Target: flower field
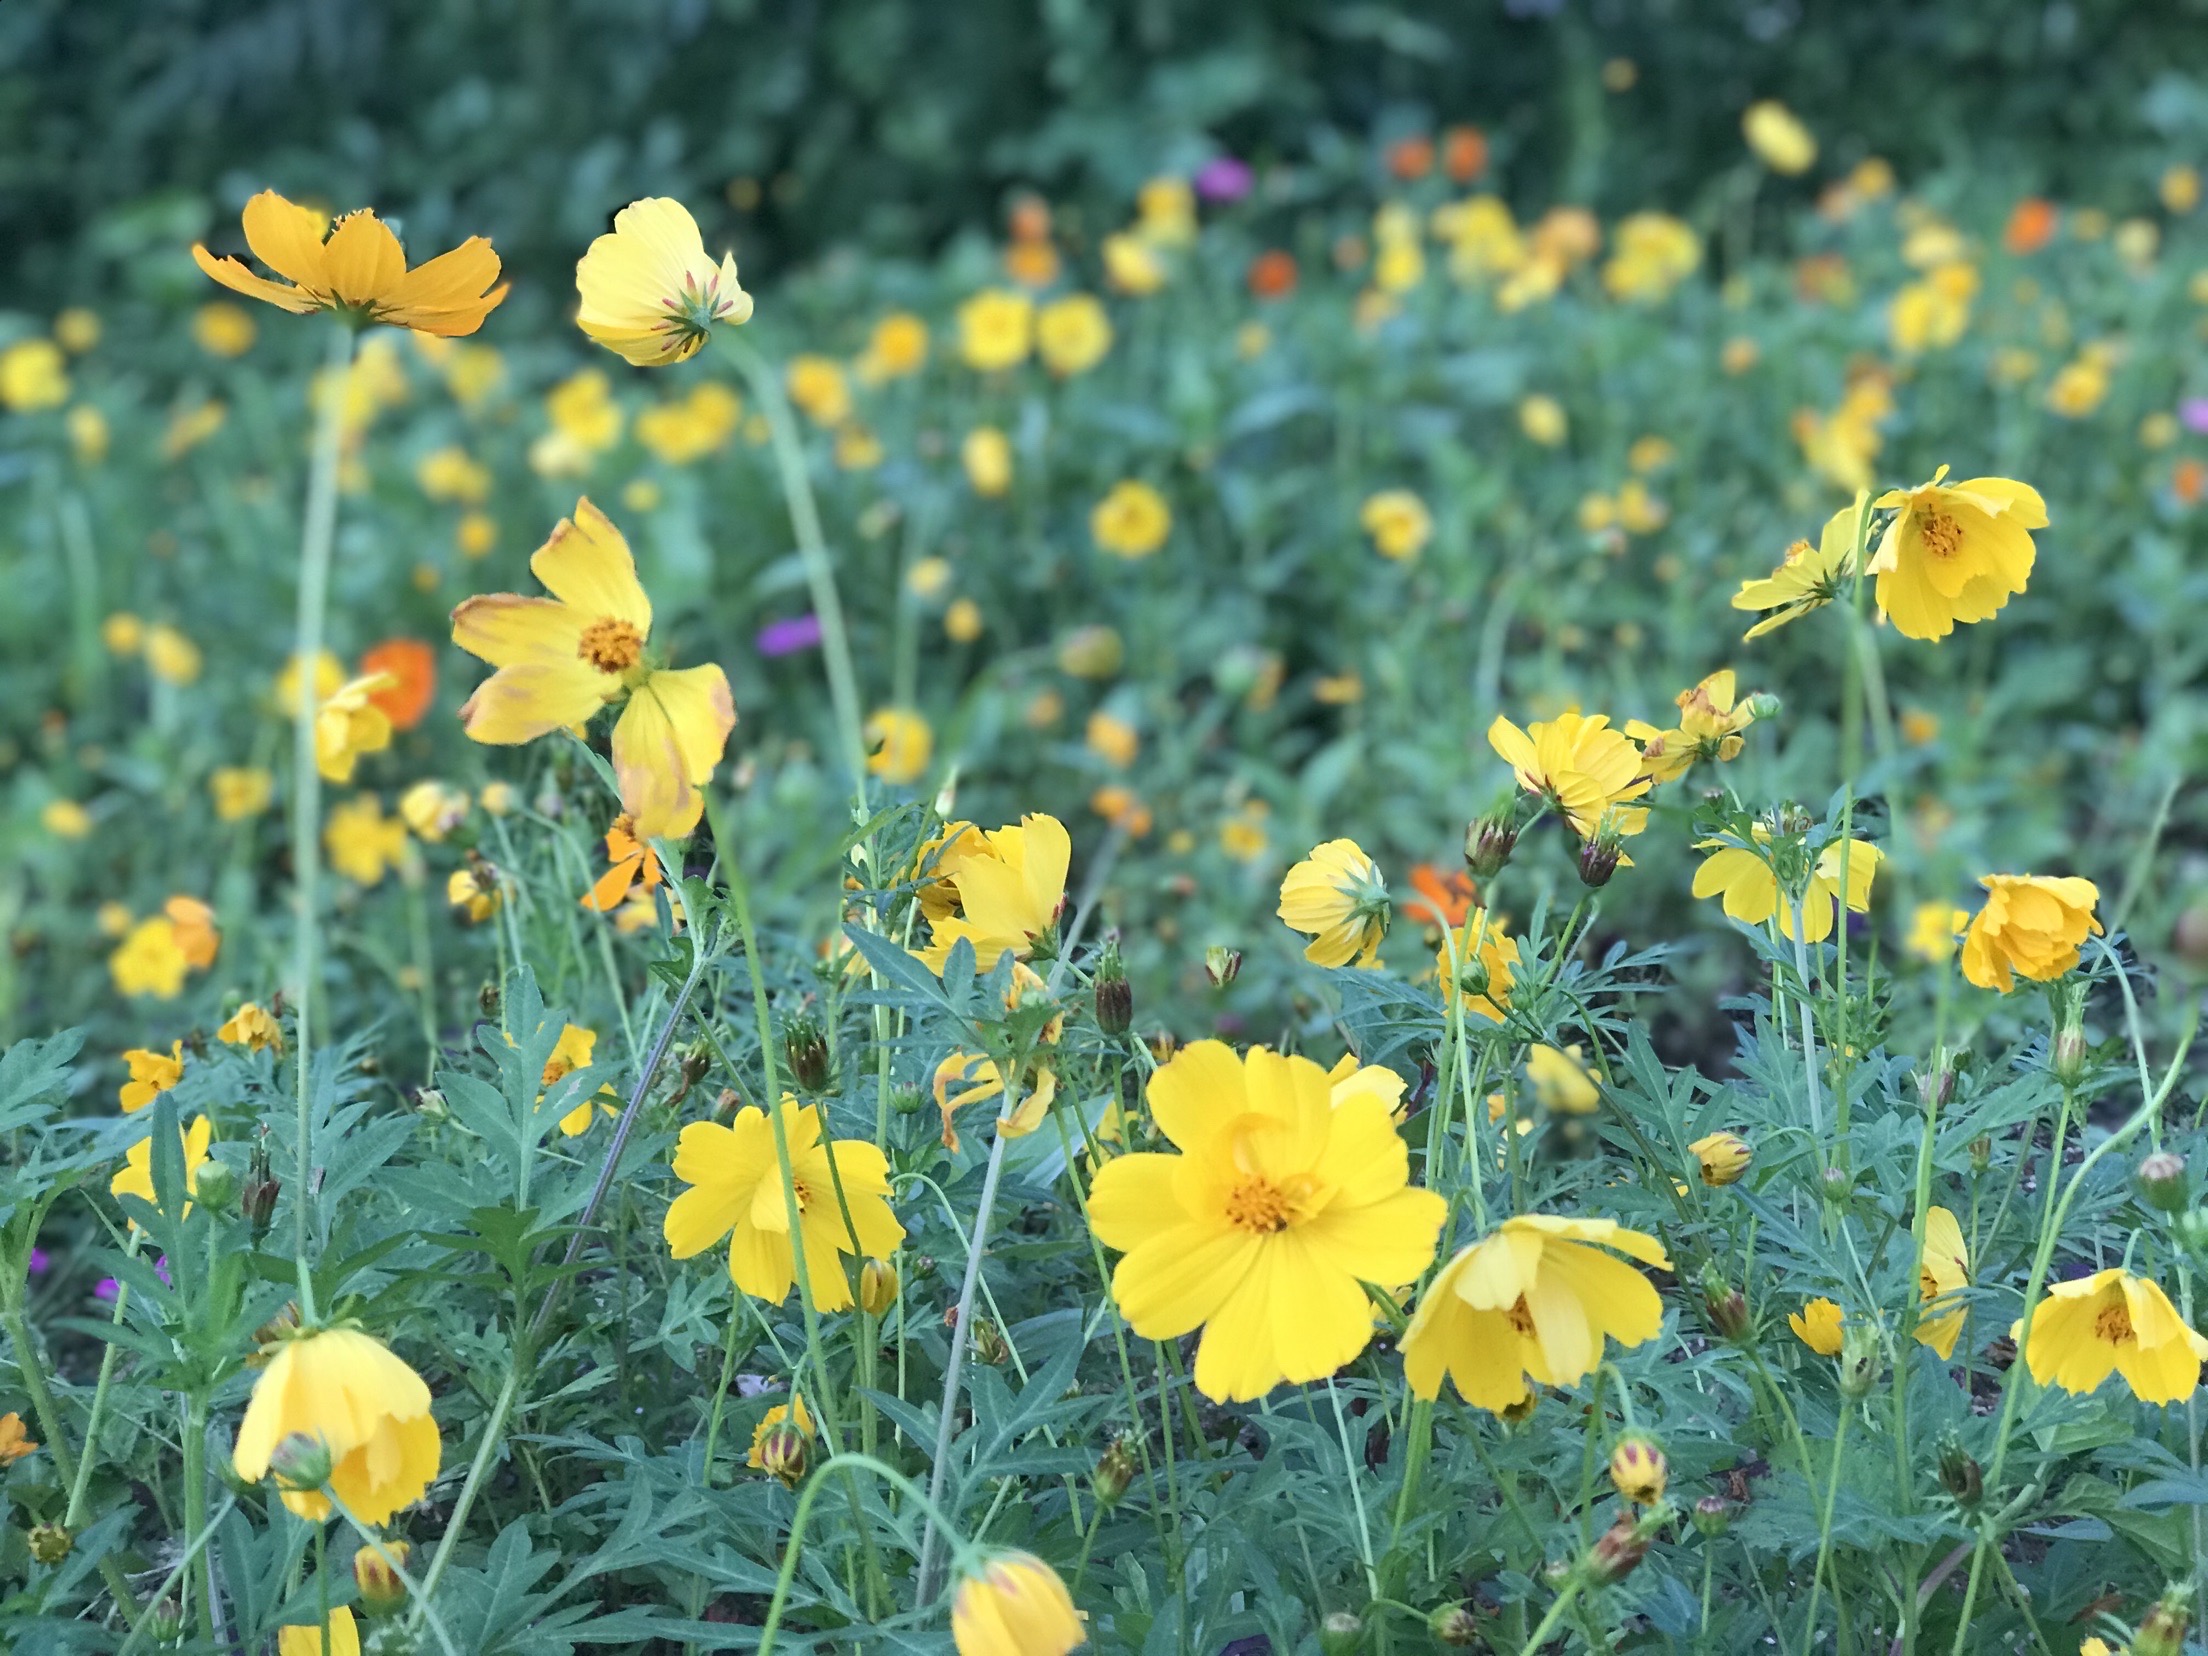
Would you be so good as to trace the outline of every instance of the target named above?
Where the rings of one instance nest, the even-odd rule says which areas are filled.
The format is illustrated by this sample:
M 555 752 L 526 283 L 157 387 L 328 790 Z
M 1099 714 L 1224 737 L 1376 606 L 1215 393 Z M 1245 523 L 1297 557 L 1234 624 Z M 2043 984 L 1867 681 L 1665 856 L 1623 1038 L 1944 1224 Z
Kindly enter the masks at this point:
M 2208 1569 L 2202 1426 L 2199 978 L 2208 971 L 2208 824 L 2199 807 L 2208 454 L 2208 209 L 2184 154 L 2094 200 L 2048 201 L 1830 153 L 1783 104 L 1759 101 L 1693 207 L 1607 215 L 1518 196 L 1507 139 L 1465 125 L 1159 174 L 1103 222 L 1028 194 L 926 263 L 838 255 L 747 289 L 722 202 L 611 194 L 567 291 L 510 278 L 489 236 L 420 245 L 370 203 L 311 201 L 254 178 L 114 295 L 0 320 L 0 921 L 0 1648 L 35 1651 L 1176 1653 L 2183 1651 Z

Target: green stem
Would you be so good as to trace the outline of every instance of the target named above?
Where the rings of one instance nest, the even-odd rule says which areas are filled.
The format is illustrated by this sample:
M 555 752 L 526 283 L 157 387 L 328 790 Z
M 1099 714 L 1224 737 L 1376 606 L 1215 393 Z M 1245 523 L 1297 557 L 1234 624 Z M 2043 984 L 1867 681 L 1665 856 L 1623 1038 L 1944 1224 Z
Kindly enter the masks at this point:
M 409 1631 L 418 1631 L 471 1510 L 474 1501 L 504 1432 L 505 1421 L 517 1394 L 520 1377 L 518 1352 L 484 1427 L 478 1449 L 422 1583 L 413 1594 L 414 1607 L 409 1618 Z
M 198 1528 L 205 1523 L 206 1496 L 205 1475 L 206 1403 L 202 1394 L 194 1393 L 186 1401 L 182 1449 L 185 1523 Z M 213 1605 L 215 1590 L 212 1552 L 202 1553 L 202 1578 L 194 1609 L 202 1640 L 213 1641 L 215 1634 Z
M 70 1450 L 63 1431 L 59 1408 L 47 1380 L 44 1364 L 21 1306 L 21 1284 L 12 1286 L 12 1302 L 0 1311 L 0 1326 L 4 1326 L 16 1353 L 18 1372 L 45 1437 L 45 1443 L 63 1479 L 75 1485 L 80 1475 L 80 1464 Z M 138 1603 L 118 1562 L 111 1556 L 102 1559 L 99 1569 L 116 1602 L 134 1626 L 140 1621 Z
M 1844 1458 L 1844 1446 L 1854 1411 L 1852 1405 L 1844 1404 L 1837 1424 L 1832 1453 L 1832 1465 L 1828 1479 L 1820 1522 L 1819 1542 L 1805 1627 L 1803 1651 L 1808 1656 L 1815 1649 L 1817 1620 L 1824 1575 L 1831 1550 L 1833 1516 Z
M 701 1487 L 711 1488 L 717 1443 L 722 1423 L 726 1397 L 731 1385 L 735 1366 L 737 1322 L 732 1305 L 724 1343 L 724 1361 L 709 1413 L 708 1428 L 699 1480 Z
M 227 1495 L 221 1508 L 194 1537 L 181 1557 L 151 1596 L 151 1602 L 158 1603 L 165 1598 L 185 1576 L 206 1546 L 216 1529 L 237 1506 L 237 1496 Z M 129 1656 L 147 1632 L 151 1618 L 139 1618 L 115 1656 Z M 112 1560 L 102 1564 L 103 1574 Z M 127 1604 L 131 1602 L 127 1597 L 119 1601 Z
M 419 1609 L 446 1656 L 457 1656 L 456 1647 L 428 1599 L 429 1581 L 418 1584 L 409 1574 L 401 1561 L 372 1529 L 352 1513 L 335 1491 L 325 1484 L 322 1491 L 332 1508 L 361 1538 L 366 1548 L 373 1551 L 405 1587 L 411 1600 Z
M 770 1656 L 786 1605 L 814 1501 L 825 1486 L 829 1471 L 869 1472 L 900 1491 L 921 1508 L 928 1520 L 931 1532 L 949 1535 L 955 1555 L 964 1558 L 970 1551 L 938 1508 L 912 1481 L 872 1457 L 851 1451 L 834 1455 L 807 1484 L 798 1501 L 777 1581 L 756 1649 L 757 1656 Z M 917 1600 L 916 1609 L 933 1601 L 925 1592 Z

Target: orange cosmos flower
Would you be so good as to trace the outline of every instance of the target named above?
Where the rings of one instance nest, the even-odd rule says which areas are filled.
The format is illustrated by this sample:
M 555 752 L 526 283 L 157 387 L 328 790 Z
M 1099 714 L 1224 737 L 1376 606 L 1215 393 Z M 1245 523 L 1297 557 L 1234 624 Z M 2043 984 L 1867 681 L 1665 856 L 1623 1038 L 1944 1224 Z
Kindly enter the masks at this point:
M 370 702 L 381 710 L 396 731 L 411 730 L 422 722 L 434 698 L 436 682 L 435 652 L 427 642 L 401 637 L 386 640 L 370 648 L 361 659 L 362 676 L 383 675 L 391 682 L 370 694 Z

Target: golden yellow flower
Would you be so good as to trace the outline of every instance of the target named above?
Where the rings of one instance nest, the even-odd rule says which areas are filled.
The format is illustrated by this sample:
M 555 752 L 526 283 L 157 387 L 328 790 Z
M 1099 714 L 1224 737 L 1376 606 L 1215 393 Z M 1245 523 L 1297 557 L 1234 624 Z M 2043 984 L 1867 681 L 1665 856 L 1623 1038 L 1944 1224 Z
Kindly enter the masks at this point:
M 1630 1347 L 1652 1339 L 1661 1330 L 1662 1300 L 1643 1275 L 1603 1250 L 1614 1249 L 1657 1269 L 1671 1268 L 1658 1240 L 1607 1220 L 1528 1214 L 1507 1219 L 1491 1234 L 1460 1252 L 1441 1269 L 1421 1300 L 1401 1343 L 1406 1377 L 1415 1396 L 1435 1400 L 1447 1374 L 1467 1403 L 1496 1413 L 1526 1401 L 1529 1385 L 1572 1386 L 1601 1362 L 1608 1338 Z
M 983 373 L 1009 369 L 1026 360 L 1033 345 L 1034 305 L 1026 294 L 1004 289 L 989 289 L 975 295 L 961 305 L 957 315 L 962 356 L 967 365 Z
M 846 421 L 835 433 L 834 458 L 839 469 L 850 471 L 866 471 L 878 466 L 886 455 L 883 445 L 870 429 L 855 421 Z
M 968 432 L 961 444 L 961 461 L 970 485 L 978 495 L 990 498 L 1000 497 L 1009 491 L 1013 477 L 1014 461 L 1010 441 L 999 428 L 983 425 Z
M 1100 248 L 1108 284 L 1116 291 L 1134 297 L 1148 296 L 1162 288 L 1167 278 L 1166 266 L 1152 242 L 1135 233 L 1119 232 L 1105 236 Z
M 209 776 L 209 788 L 217 818 L 224 822 L 236 822 L 259 815 L 267 809 L 273 797 L 273 775 L 261 767 L 218 767 Z
M 1930 482 L 1912 490 L 1888 492 L 1875 504 L 1897 510 L 1866 569 L 1877 576 L 1876 595 L 1880 607 L 1903 636 L 1933 640 L 1947 636 L 1956 624 L 1983 621 L 1998 612 L 2013 594 L 2024 592 L 2036 553 L 2030 531 L 2048 526 L 2046 507 L 2036 490 L 2007 478 L 1978 478 L 1950 486 L 1943 466 Z
M 1695 1156 L 1702 1181 L 1707 1185 L 1720 1188 L 1738 1182 L 1746 1173 L 1753 1159 L 1753 1147 L 1739 1134 L 1719 1130 L 1694 1141 L 1687 1148 Z
M 1148 557 L 1163 545 L 1172 527 L 1172 512 L 1163 497 L 1148 484 L 1137 480 L 1124 480 L 1114 485 L 1091 513 L 1091 535 L 1099 549 L 1130 560 Z
M 739 326 L 752 316 L 752 297 L 741 288 L 732 252 L 716 263 L 706 254 L 698 225 L 685 207 L 671 198 L 647 198 L 629 204 L 615 215 L 612 231 L 595 239 L 577 264 L 578 326 L 593 340 L 638 366 L 658 366 L 687 360 L 703 347 L 713 327 L 724 322 Z
M 1756 849 L 1707 840 L 1700 846 L 1713 852 L 1698 868 L 1691 888 L 1697 899 L 1722 894 L 1724 912 L 1735 921 L 1758 927 L 1776 916 L 1783 937 L 1795 937 L 1794 901 L 1782 892 L 1770 858 L 1767 829 L 1755 829 Z M 1873 880 L 1884 853 L 1866 841 L 1834 839 L 1822 847 L 1800 903 L 1803 940 L 1816 944 L 1831 936 L 1842 895 L 1843 863 L 1845 867 L 1845 906 L 1853 912 L 1868 912 Z
M 183 1048 L 180 1040 L 173 1044 L 169 1055 L 148 1049 L 128 1049 L 122 1055 L 128 1070 L 128 1079 L 120 1089 L 119 1101 L 124 1113 L 132 1113 L 147 1106 L 162 1093 L 176 1086 L 181 1079 L 184 1068 Z
M 961 1147 L 954 1123 L 956 1114 L 969 1106 L 1004 1096 L 1005 1082 L 1001 1067 L 985 1054 L 954 1051 L 939 1063 L 932 1075 L 932 1089 L 942 1120 L 942 1144 L 955 1155 Z M 1056 1091 L 1056 1078 L 1053 1069 L 1036 1063 L 1022 1074 L 1023 1091 L 1016 1109 L 1008 1116 L 1000 1113 L 993 1122 L 997 1132 L 1006 1139 L 1032 1134 L 1045 1120 Z M 1016 969 L 1034 979 L 1034 974 L 1023 965 Z
M 266 1478 L 279 1446 L 294 1435 L 320 1443 L 332 1461 L 327 1486 L 355 1517 L 371 1525 L 385 1525 L 396 1512 L 420 1499 L 437 1473 L 442 1453 L 429 1390 L 420 1376 L 381 1341 L 355 1328 L 331 1327 L 299 1333 L 282 1341 L 259 1374 L 238 1431 L 233 1459 L 236 1476 L 251 1484 Z M 318 1521 L 331 1515 L 331 1503 L 320 1489 L 280 1489 L 283 1505 L 300 1517 Z
M 329 1610 L 327 1642 L 320 1624 L 287 1624 L 277 1630 L 278 1656 L 362 1656 L 357 1622 L 349 1605 L 336 1605 Z
M 69 409 L 65 419 L 65 426 L 74 455 L 80 463 L 89 466 L 98 464 L 106 458 L 110 442 L 110 431 L 106 417 L 98 408 L 89 404 L 80 404 Z
M 185 895 L 173 895 L 164 901 L 163 911 L 172 926 L 176 942 L 190 969 L 203 970 L 212 965 L 217 955 L 220 940 L 212 907 L 199 900 Z
M 1034 813 L 1017 824 L 983 834 L 968 824 L 949 825 L 934 863 L 935 891 L 923 893 L 923 907 L 931 926 L 930 944 L 918 956 L 933 971 L 941 973 L 953 945 L 963 937 L 974 947 L 978 971 L 989 972 L 1007 952 L 1024 961 L 1054 935 L 1070 863 L 1070 836 L 1056 817 Z
M 1772 171 L 1791 176 L 1806 172 L 1815 162 L 1818 150 L 1816 138 L 1791 110 L 1776 100 L 1765 99 L 1752 104 L 1742 115 L 1742 130 L 1749 147 Z
M 494 482 L 489 468 L 469 455 L 466 449 L 456 444 L 449 444 L 425 455 L 415 464 L 416 483 L 428 499 L 478 505 L 489 497 Z
M 50 340 L 30 337 L 0 350 L 0 405 L 14 412 L 29 413 L 59 406 L 67 401 L 71 391 L 62 350 Z
M 1600 1107 L 1600 1087 L 1583 1063 L 1581 1049 L 1576 1043 L 1561 1050 L 1538 1042 L 1531 1047 L 1526 1063 L 1527 1078 L 1540 1105 L 1553 1113 L 1581 1115 L 1593 1113 Z
M 910 784 L 925 774 L 932 756 L 934 741 L 932 728 L 926 718 L 913 708 L 885 707 L 869 715 L 863 732 L 867 747 L 867 770 L 895 787 Z
M 1162 174 L 1147 181 L 1137 193 L 1138 227 L 1145 238 L 1161 246 L 1185 245 L 1196 238 L 1198 228 L 1194 193 L 1188 179 Z
M 853 403 L 849 380 L 840 364 L 829 357 L 806 353 L 793 358 L 785 372 L 786 389 L 792 403 L 817 425 L 834 428 L 850 417 Z
M 144 645 L 145 625 L 136 614 L 125 611 L 116 611 L 105 617 L 101 625 L 102 644 L 116 656 L 129 656 L 138 653 Z
M 1035 319 L 1036 350 L 1047 368 L 1058 377 L 1069 377 L 1089 370 L 1105 357 L 1113 342 L 1113 328 L 1102 304 L 1091 294 L 1072 294 L 1045 305 Z
M 447 880 L 446 901 L 458 918 L 469 924 L 481 924 L 499 910 L 503 897 L 497 880 L 485 869 L 481 871 L 470 865 L 452 870 Z
M 675 1259 L 688 1259 L 729 1237 L 729 1274 L 739 1290 L 775 1305 L 785 1302 L 797 1276 L 773 1125 L 757 1105 L 746 1105 L 728 1126 L 708 1121 L 692 1122 L 680 1133 L 672 1168 L 689 1188 L 676 1196 L 665 1217 L 662 1231 Z M 820 1311 L 843 1311 L 853 1304 L 842 1256 L 889 1257 L 906 1235 L 890 1208 L 887 1161 L 879 1147 L 861 1139 L 824 1141 L 820 1111 L 786 1096 L 779 1107 L 796 1195 L 810 1291 Z
M 1560 812 L 1582 838 L 1589 838 L 1610 808 L 1646 794 L 1653 784 L 1642 772 L 1642 755 L 1622 731 L 1611 729 L 1606 716 L 1584 716 L 1574 711 L 1523 730 L 1499 715 L 1487 732 L 1491 748 L 1511 766 L 1518 784 Z M 1640 811 L 1618 813 L 1612 824 L 1625 834 L 1639 833 L 1642 824 Z
M 1515 939 L 1505 935 L 1502 920 L 1483 911 L 1467 917 L 1465 924 L 1446 935 L 1436 955 L 1436 977 L 1445 1001 L 1453 982 L 1462 996 L 1464 1011 L 1496 1023 L 1502 1022 L 1508 1007 L 1519 953 Z M 1452 950 L 1457 964 L 1452 969 Z
M 1311 936 L 1304 958 L 1321 967 L 1374 966 L 1393 911 L 1385 880 L 1378 867 L 1354 840 L 1343 838 L 1323 843 L 1290 869 L 1281 882 L 1277 915 L 1293 930 Z
M 315 720 L 314 737 L 317 770 L 326 781 L 350 782 L 360 756 L 389 748 L 393 723 L 376 698 L 398 682 L 389 673 L 376 673 L 351 680 L 321 704 Z
M 747 1468 L 758 1471 L 770 1471 L 762 1452 L 769 1434 L 786 1421 L 809 1442 L 816 1434 L 815 1423 L 800 1393 L 792 1391 L 790 1402 L 773 1405 L 766 1410 L 754 1429 L 746 1461 Z
M 1924 1245 L 1919 1264 L 1919 1289 L 1926 1309 L 1916 1328 L 1916 1340 L 1931 1349 L 1944 1361 L 1949 1360 L 1967 1320 L 1967 1307 L 1950 1299 L 1970 1286 L 1968 1250 L 1956 1217 L 1947 1207 L 1935 1206 L 1927 1210 Z
M 686 396 L 661 403 L 640 413 L 635 423 L 635 438 L 667 465 L 684 465 L 718 451 L 732 438 L 742 420 L 743 404 L 734 391 L 719 382 L 708 380 L 696 384 Z
M 1943 964 L 1954 956 L 1959 938 L 1971 917 L 1967 911 L 1945 902 L 1936 901 L 1916 904 L 1904 946 L 1906 952 L 1932 965 Z
M 283 1044 L 280 1024 L 272 1014 L 255 1003 L 246 1002 L 217 1030 L 217 1038 L 226 1044 L 245 1046 L 249 1052 L 258 1052 L 269 1047 L 281 1051 Z
M 1087 1640 L 1084 1624 L 1059 1576 L 1044 1561 L 1022 1551 L 992 1554 L 976 1573 L 966 1576 L 957 1589 L 952 1608 L 952 1630 L 957 1656 L 1064 1656 Z
M 384 815 L 380 799 L 374 794 L 361 794 L 333 808 L 325 821 L 324 846 L 332 870 L 364 887 L 374 887 L 407 853 L 407 834 L 402 820 Z
M 252 315 L 242 307 L 227 301 L 215 300 L 202 305 L 194 315 L 191 332 L 195 341 L 204 352 L 222 358 L 234 358 L 249 350 L 256 341 L 258 329 Z
M 464 822 L 471 803 L 467 792 L 441 780 L 431 779 L 414 784 L 401 794 L 398 804 L 398 814 L 409 830 L 418 838 L 429 844 L 441 843 Z
M 1133 763 L 1139 752 L 1140 738 L 1133 725 L 1109 712 L 1099 710 L 1091 714 L 1085 729 L 1085 744 L 1089 751 L 1114 768 L 1124 769 Z
M 1614 228 L 1612 256 L 1602 269 L 1605 288 L 1615 299 L 1655 301 L 1666 296 L 1699 265 L 1702 255 L 1700 240 L 1692 228 L 1677 218 L 1657 212 L 1642 212 L 1629 215 Z
M 2061 977 L 2077 965 L 2085 937 L 2103 931 L 2095 913 L 2099 894 L 2096 885 L 2084 878 L 1994 874 L 1980 878 L 1988 896 L 1983 906 L 1970 921 L 1963 942 L 1962 964 L 1965 978 L 1975 986 L 2007 993 L 2014 987 L 2014 974 L 2042 983 Z
M 2163 1405 L 2187 1400 L 2198 1386 L 2202 1363 L 2208 1360 L 2208 1341 L 2187 1324 L 2158 1284 L 2111 1267 L 2080 1279 L 2051 1284 L 2033 1313 L 2027 1338 L 2020 1320 L 2009 1331 L 2035 1382 L 2079 1395 L 2093 1393 L 2113 1372 L 2121 1375 L 2139 1401 Z
M 256 275 L 237 257 L 217 259 L 197 244 L 192 254 L 202 270 L 224 286 L 298 315 L 328 309 L 357 325 L 384 323 L 446 338 L 472 334 L 508 291 L 496 283 L 501 264 L 488 241 L 477 236 L 409 271 L 400 241 L 372 210 L 358 210 L 329 223 L 320 214 L 266 189 L 247 201 L 241 222 L 248 247 L 283 282 Z
M 109 959 L 109 968 L 116 990 L 127 996 L 149 995 L 159 999 L 172 999 L 181 993 L 190 963 L 178 940 L 174 923 L 165 914 L 141 920 L 131 927 Z
M 96 347 L 102 336 L 102 323 L 98 313 L 81 306 L 72 306 L 58 313 L 54 320 L 52 331 L 55 341 L 71 354 L 82 354 Z
M 133 1196 L 151 1205 L 157 1204 L 152 1165 L 152 1137 L 150 1133 L 127 1150 L 125 1167 L 112 1176 L 109 1186 L 110 1194 L 117 1197 Z M 203 1114 L 178 1131 L 187 1193 L 196 1193 L 199 1173 L 210 1159 L 208 1149 L 212 1136 L 212 1122 Z M 180 1216 L 189 1214 L 192 1205 L 187 1201 L 182 1204 Z
M 91 834 L 94 824 L 91 815 L 81 803 L 67 799 L 49 800 L 41 809 L 40 816 L 41 827 L 56 837 L 67 840 L 81 840 Z
M 540 599 L 504 594 L 471 597 L 453 612 L 453 641 L 498 669 L 470 697 L 460 712 L 469 736 L 484 743 L 517 745 L 584 722 L 606 703 L 627 697 L 612 734 L 612 759 L 624 806 L 642 838 L 687 835 L 703 813 L 702 786 L 713 776 L 736 716 L 726 677 L 717 664 L 677 670 L 654 666 L 645 654 L 652 624 L 652 606 L 637 579 L 633 555 L 619 530 L 586 497 L 531 558 L 531 569 L 554 596 Z
M 928 328 L 922 318 L 907 312 L 894 312 L 879 318 L 872 331 L 868 346 L 856 364 L 859 377 L 870 385 L 918 373 L 926 364 L 930 344 Z
M 1447 1204 L 1437 1193 L 1408 1187 L 1408 1153 L 1380 1096 L 1357 1090 L 1337 1103 L 1329 1074 L 1309 1059 L 1254 1049 L 1245 1056 L 1208 1039 L 1183 1048 L 1153 1074 L 1147 1090 L 1152 1119 L 1178 1153 L 1120 1155 L 1098 1171 L 1090 1198 L 1090 1221 L 1100 1241 L 1124 1254 L 1111 1279 L 1114 1299 L 1134 1330 L 1147 1339 L 1173 1339 L 1202 1327 L 1193 1376 L 1199 1391 L 1218 1401 L 1252 1401 L 1282 1382 L 1306 1382 L 1330 1376 L 1364 1350 L 1375 1330 L 1373 1307 L 1361 1284 L 1412 1282 L 1431 1260 Z
M 985 620 L 979 605 L 971 598 L 962 596 L 954 600 L 946 609 L 943 620 L 944 633 L 954 643 L 969 644 L 979 639 L 985 629 Z
M 1408 1087 L 1403 1077 L 1387 1065 L 1362 1065 L 1354 1053 L 1346 1053 L 1328 1073 L 1332 1103 L 1338 1108 L 1352 1098 L 1366 1097 L 1377 1101 L 1387 1110 L 1390 1120 L 1400 1126 L 1405 1115 L 1404 1094 Z
M 1360 511 L 1360 523 L 1381 554 L 1396 561 L 1415 558 L 1431 538 L 1433 527 L 1431 515 L 1422 500 L 1409 490 L 1395 489 L 1375 493 L 1367 498 Z
M 1730 602 L 1734 609 L 1769 612 L 1743 636 L 1750 641 L 1832 602 L 1839 595 L 1853 557 L 1862 496 L 1857 503 L 1834 513 L 1824 525 L 1817 548 L 1798 540 L 1789 547 L 1781 564 L 1768 577 L 1744 581 Z
M 1678 779 L 1699 761 L 1724 762 L 1737 757 L 1745 742 L 1741 733 L 1754 722 L 1755 714 L 1747 701 L 1738 699 L 1735 673 L 1727 668 L 1709 676 L 1675 698 L 1682 717 L 1678 726 L 1664 731 L 1636 720 L 1628 723 L 1625 733 L 1642 744 L 1642 771 L 1657 784 Z
M 178 629 L 165 623 L 157 623 L 148 629 L 145 640 L 144 653 L 148 667 L 156 678 L 167 684 L 182 686 L 196 681 L 202 669 L 202 655 L 197 645 Z
M 1827 1357 L 1837 1356 L 1843 1347 L 1844 1311 L 1833 1300 L 1821 1297 L 1806 1302 L 1800 1311 L 1789 1315 L 1789 1324 L 1796 1336 L 1814 1352 Z
M 0 1467 L 11 1465 L 37 1451 L 41 1444 L 28 1437 L 23 1421 L 16 1411 L 0 1416 Z
M 485 513 L 471 512 L 462 515 L 455 527 L 455 544 L 464 556 L 472 560 L 486 556 L 495 547 L 497 539 L 497 522 Z

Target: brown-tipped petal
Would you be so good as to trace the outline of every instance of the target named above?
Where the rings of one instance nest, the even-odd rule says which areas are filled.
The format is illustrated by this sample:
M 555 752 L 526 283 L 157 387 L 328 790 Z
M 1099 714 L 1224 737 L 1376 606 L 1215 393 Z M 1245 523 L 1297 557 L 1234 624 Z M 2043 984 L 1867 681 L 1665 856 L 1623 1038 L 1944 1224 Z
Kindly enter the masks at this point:
M 364 209 L 341 217 L 322 251 L 329 284 L 339 299 L 352 306 L 379 305 L 403 282 L 406 274 L 404 253 L 396 236 L 372 211 Z
M 270 303 L 295 314 L 306 314 L 320 307 L 320 302 L 305 290 L 256 275 L 236 258 L 216 258 L 202 246 L 194 245 L 194 258 L 204 273 L 219 283 L 240 294 Z
M 324 258 L 326 220 L 313 210 L 293 203 L 272 190 L 263 190 L 249 200 L 242 213 L 242 227 L 250 250 L 265 266 L 302 287 L 323 295 L 331 291 Z

